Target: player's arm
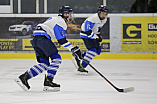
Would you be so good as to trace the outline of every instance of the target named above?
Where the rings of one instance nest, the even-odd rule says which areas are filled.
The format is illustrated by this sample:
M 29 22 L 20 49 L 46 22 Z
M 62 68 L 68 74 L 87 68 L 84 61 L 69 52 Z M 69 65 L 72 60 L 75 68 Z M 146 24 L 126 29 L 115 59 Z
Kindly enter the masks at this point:
M 87 22 L 86 20 L 84 27 L 85 25 L 85 31 L 84 32 L 89 38 L 93 38 L 94 39 L 98 38 L 98 37 L 92 30 L 95 24 L 95 23 L 92 22 L 87 20 Z
M 98 33 L 96 34 L 98 37 L 99 38 L 95 38 L 100 42 L 102 41 L 102 35 L 101 37 L 100 32 L 102 27 L 98 27 Z
M 54 29 L 54 33 L 56 38 L 57 39 L 59 44 L 60 44 L 66 48 L 70 49 L 69 50 L 70 52 L 72 47 L 73 49 L 73 45 L 71 45 L 71 43 L 66 40 L 65 34 L 65 30 L 61 27 L 59 25 L 55 25 Z
M 54 33 L 56 37 L 56 39 L 57 39 L 59 44 L 60 44 L 66 48 L 70 50 L 68 51 L 71 51 L 74 57 L 78 58 L 79 59 L 83 58 L 82 57 L 81 52 L 79 48 L 80 47 L 75 46 L 74 48 L 73 45 L 71 43 L 66 40 L 65 34 L 65 30 L 61 27 L 59 25 L 55 25 L 54 29 Z

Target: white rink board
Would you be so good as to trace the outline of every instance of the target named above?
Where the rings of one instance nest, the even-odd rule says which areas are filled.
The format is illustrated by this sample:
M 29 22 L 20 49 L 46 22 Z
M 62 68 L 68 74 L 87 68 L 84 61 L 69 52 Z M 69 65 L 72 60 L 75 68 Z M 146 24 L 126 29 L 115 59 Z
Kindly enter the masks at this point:
M 142 51 L 142 48 L 141 51 L 135 51 L 137 50 L 129 51 L 122 51 L 121 42 L 121 38 L 122 40 L 121 36 L 122 32 L 121 34 L 121 17 L 157 17 L 157 13 L 139 13 L 141 14 L 135 13 L 136 14 L 130 13 L 121 13 L 117 14 L 113 13 L 114 14 L 110 13 L 109 12 L 108 18 L 109 16 L 110 24 L 109 22 L 110 28 L 109 26 L 110 31 L 109 29 L 110 39 L 110 52 L 113 53 L 151 53 L 155 52 L 155 54 L 157 49 L 154 50 L 156 51 L 152 51 L 146 50 L 148 51 Z M 52 14 L 0 14 L 0 17 L 47 17 L 56 16 L 59 14 L 54 13 Z M 81 17 L 88 17 L 93 14 L 83 14 L 85 13 L 79 14 L 75 14 L 74 12 L 74 17 L 78 18 Z M 156 24 L 157 20 L 154 20 L 154 24 L 155 22 Z M 157 37 L 155 41 L 157 42 Z M 144 45 L 145 45 L 144 43 L 143 48 L 145 48 Z M 147 39 L 144 40 L 147 41 Z M 149 34 L 144 34 L 147 35 Z M 134 47 L 133 45 L 132 47 Z

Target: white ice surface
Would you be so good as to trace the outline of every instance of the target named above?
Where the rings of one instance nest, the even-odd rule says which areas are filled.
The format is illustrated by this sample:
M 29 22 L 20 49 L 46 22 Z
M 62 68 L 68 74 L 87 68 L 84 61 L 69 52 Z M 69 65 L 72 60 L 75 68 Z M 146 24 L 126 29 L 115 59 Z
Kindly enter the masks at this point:
M 76 70 L 74 66 L 70 60 L 63 60 L 63 61 L 59 69 L 55 78 L 54 82 L 61 84 L 61 92 L 46 92 L 42 91 L 43 87 L 44 75 L 46 73 L 41 74 L 34 78 L 29 80 L 30 87 L 32 88 L 28 91 L 23 91 L 14 81 L 14 79 L 24 72 L 36 63 L 36 60 L 26 60 L 15 59 L 11 60 L 0 60 L 0 104 L 156 104 L 157 102 L 157 60 L 99 60 L 93 60 L 91 64 L 98 70 L 108 79 L 115 85 L 119 88 L 135 87 L 135 92 L 123 93 L 118 92 L 113 88 L 91 68 L 87 67 L 89 74 L 86 76 L 80 75 L 76 75 Z

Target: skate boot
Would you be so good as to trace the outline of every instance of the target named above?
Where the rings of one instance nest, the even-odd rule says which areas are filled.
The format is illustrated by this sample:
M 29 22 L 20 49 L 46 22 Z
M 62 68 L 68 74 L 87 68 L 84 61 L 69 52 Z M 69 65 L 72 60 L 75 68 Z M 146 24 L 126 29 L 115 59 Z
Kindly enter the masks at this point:
M 85 75 L 89 74 L 88 73 L 87 69 L 86 71 L 85 69 L 81 64 L 80 66 L 77 71 L 78 71 L 78 74 Z
M 27 72 L 25 72 L 25 73 L 21 75 L 16 79 L 15 80 L 15 81 L 22 89 L 26 91 L 30 89 L 30 87 L 28 83 L 28 79 L 30 79 L 30 78 L 27 74 Z
M 52 91 L 53 92 L 60 91 L 60 85 L 52 82 L 53 80 L 53 78 L 48 78 L 45 74 L 44 87 L 43 91 Z

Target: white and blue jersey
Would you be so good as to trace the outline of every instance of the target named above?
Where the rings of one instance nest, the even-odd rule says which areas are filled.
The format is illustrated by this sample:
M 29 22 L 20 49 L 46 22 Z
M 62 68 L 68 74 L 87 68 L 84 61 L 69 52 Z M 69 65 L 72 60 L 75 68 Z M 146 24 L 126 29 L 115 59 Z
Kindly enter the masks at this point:
M 73 47 L 70 42 L 67 41 L 65 35 L 65 30 L 67 29 L 67 25 L 65 21 L 61 16 L 56 16 L 58 17 L 51 17 L 48 19 L 43 23 L 37 25 L 37 29 L 33 32 L 33 36 L 38 35 L 44 35 L 49 39 L 57 39 L 59 43 L 63 46 L 67 48 L 71 51 L 71 47 L 72 49 Z
M 81 31 L 80 36 L 81 38 L 94 39 L 98 38 L 97 34 L 98 35 L 100 35 L 100 31 L 103 25 L 106 23 L 107 19 L 108 18 L 106 18 L 102 20 L 101 21 L 98 15 L 98 13 L 96 13 L 86 19 L 82 25 L 81 27 Z

